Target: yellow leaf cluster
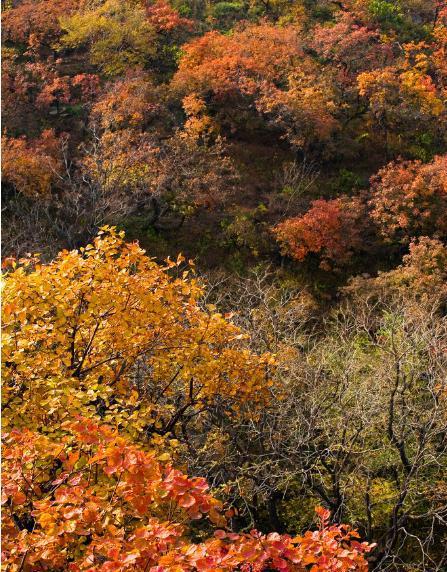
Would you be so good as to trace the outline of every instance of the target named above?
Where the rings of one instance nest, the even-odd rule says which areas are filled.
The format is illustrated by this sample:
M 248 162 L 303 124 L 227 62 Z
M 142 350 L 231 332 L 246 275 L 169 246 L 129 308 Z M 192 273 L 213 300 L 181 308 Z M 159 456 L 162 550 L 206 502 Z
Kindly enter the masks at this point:
M 200 310 L 198 303 L 203 291 L 197 281 L 180 270 L 181 258 L 162 267 L 148 257 L 136 243 L 125 244 L 123 234 L 106 227 L 90 245 L 79 251 L 64 251 L 50 264 L 19 265 L 6 275 L 3 296 L 3 324 L 4 420 L 11 425 L 43 431 L 61 427 L 64 422 L 80 413 L 115 425 L 135 438 L 149 426 L 162 427 L 167 415 L 173 415 L 177 408 L 199 409 L 207 406 L 219 395 L 237 404 L 246 400 L 259 401 L 264 399 L 268 390 L 268 373 L 273 360 L 270 355 L 257 356 L 243 347 L 241 331 L 216 312 Z

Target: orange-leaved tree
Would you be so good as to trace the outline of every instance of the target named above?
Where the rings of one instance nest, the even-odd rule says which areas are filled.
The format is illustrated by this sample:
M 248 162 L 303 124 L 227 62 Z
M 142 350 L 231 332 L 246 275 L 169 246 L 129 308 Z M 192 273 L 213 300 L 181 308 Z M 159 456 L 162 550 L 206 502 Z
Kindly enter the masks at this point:
M 389 45 L 380 41 L 379 31 L 362 24 L 353 14 L 347 11 L 343 11 L 337 17 L 336 21 L 317 25 L 313 31 L 311 44 L 320 57 L 334 66 L 337 73 L 338 81 L 344 85 L 348 85 L 363 71 L 377 68 L 393 56 Z
M 162 219 L 170 225 L 181 224 L 186 216 L 191 214 L 198 208 L 221 207 L 233 193 L 238 181 L 237 172 L 232 160 L 228 157 L 226 144 L 220 137 L 208 137 L 211 126 L 201 121 L 199 106 L 192 97 L 184 104 L 190 118 L 183 129 L 172 129 L 173 115 L 166 100 L 166 89 L 152 82 L 148 73 L 138 70 L 131 70 L 125 77 L 108 83 L 101 95 L 92 107 L 90 122 L 91 132 L 96 135 L 80 161 L 83 178 L 117 206 L 109 211 L 137 213 L 149 225 L 163 225 Z M 117 219 L 112 217 L 103 221 L 110 222 Z
M 305 53 L 300 36 L 300 28 L 292 25 L 278 27 L 264 23 L 257 25 L 248 25 L 227 35 L 212 31 L 182 47 L 184 52 L 172 84 L 173 88 L 185 95 L 194 95 L 199 99 L 205 97 L 208 106 L 216 122 L 227 128 L 243 122 L 245 126 L 266 116 L 268 121 L 285 133 L 291 143 L 300 147 L 306 146 L 312 141 L 328 138 L 338 125 L 334 117 L 334 97 L 330 85 L 321 83 L 321 68 Z
M 18 138 L 2 137 L 3 172 L 2 173 L 3 181 L 10 184 L 16 191 L 28 196 L 38 197 L 42 198 L 50 194 L 52 185 L 58 180 L 58 175 L 62 169 L 61 152 L 64 138 L 57 138 L 53 130 L 45 130 L 38 139 L 28 140 L 24 137 Z
M 159 458 L 155 451 L 144 451 L 127 441 L 106 425 L 99 425 L 87 419 L 80 418 L 66 425 L 67 435 L 58 442 L 28 430 L 14 430 L 4 435 L 2 489 L 3 564 L 7 570 L 35 571 L 40 570 L 100 571 L 105 572 L 132 570 L 140 572 L 262 570 L 305 571 L 310 565 L 314 571 L 337 570 L 368 570 L 364 555 L 372 547 L 358 541 L 356 533 L 344 526 L 328 525 L 328 511 L 319 508 L 320 529 L 294 538 L 273 533 L 265 536 L 253 530 L 250 534 L 236 534 L 229 529 L 220 503 L 209 493 L 206 481 L 201 478 L 190 478 Z M 194 544 L 188 537 L 195 520 L 204 518 L 220 528 L 212 535 Z
M 25 0 L 21 2 L 13 2 L 11 8 L 4 10 L 2 17 L 4 40 L 14 43 L 23 44 L 33 48 L 37 47 L 47 52 L 52 49 L 52 43 L 60 37 L 61 30 L 59 18 L 70 14 L 82 4 L 82 0 L 60 0 L 56 1 L 52 0 Z
M 371 200 L 372 216 L 386 240 L 408 243 L 412 237 L 421 235 L 432 236 L 437 234 L 441 236 L 447 236 L 447 155 L 435 157 L 432 162 L 424 164 L 419 161 L 404 161 L 388 163 L 372 180 L 372 196 Z

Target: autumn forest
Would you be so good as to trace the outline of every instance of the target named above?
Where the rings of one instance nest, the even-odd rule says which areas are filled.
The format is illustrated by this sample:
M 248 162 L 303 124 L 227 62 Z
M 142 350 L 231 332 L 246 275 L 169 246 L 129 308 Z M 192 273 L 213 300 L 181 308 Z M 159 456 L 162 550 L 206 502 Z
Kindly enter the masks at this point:
M 425 0 L 2 0 L 2 568 L 7 572 L 447 572 L 447 1 Z

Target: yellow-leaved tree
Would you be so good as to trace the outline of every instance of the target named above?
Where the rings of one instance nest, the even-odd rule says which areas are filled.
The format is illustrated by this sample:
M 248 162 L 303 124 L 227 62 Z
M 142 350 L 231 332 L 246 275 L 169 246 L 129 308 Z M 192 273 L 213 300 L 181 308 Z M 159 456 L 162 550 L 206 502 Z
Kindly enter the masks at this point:
M 263 400 L 268 392 L 269 369 L 273 361 L 270 355 L 256 356 L 244 347 L 244 334 L 214 309 L 200 309 L 202 290 L 197 280 L 189 276 L 192 268 L 181 270 L 182 258 L 160 267 L 135 243 L 125 244 L 123 235 L 112 228 L 104 228 L 92 244 L 77 251 L 64 251 L 52 262 L 45 265 L 36 260 L 13 262 L 6 275 L 3 296 L 3 342 L 4 384 L 3 393 L 4 421 L 11 426 L 56 432 L 65 421 L 81 414 L 110 423 L 133 438 L 144 435 L 171 435 L 176 425 L 187 416 L 197 416 L 218 398 L 228 400 L 237 408 L 242 400 Z

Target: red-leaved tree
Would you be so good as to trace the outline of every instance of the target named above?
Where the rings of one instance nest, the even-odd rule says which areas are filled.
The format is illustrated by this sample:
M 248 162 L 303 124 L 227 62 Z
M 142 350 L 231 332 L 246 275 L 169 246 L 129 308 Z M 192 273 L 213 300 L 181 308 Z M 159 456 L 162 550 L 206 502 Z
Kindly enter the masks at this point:
M 321 261 L 319 266 L 325 269 L 348 262 L 354 251 L 362 247 L 362 219 L 365 214 L 365 208 L 361 198 L 340 197 L 332 200 L 321 199 L 312 202 L 311 208 L 303 215 L 283 221 L 273 229 L 273 233 L 280 245 L 283 253 L 298 261 L 302 261 L 310 254 L 318 255 Z

